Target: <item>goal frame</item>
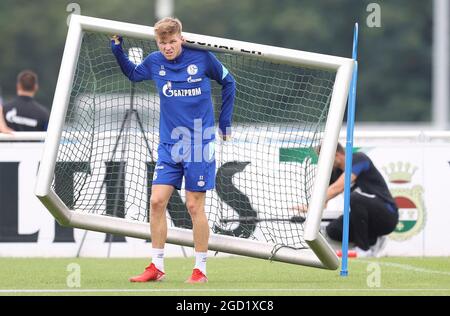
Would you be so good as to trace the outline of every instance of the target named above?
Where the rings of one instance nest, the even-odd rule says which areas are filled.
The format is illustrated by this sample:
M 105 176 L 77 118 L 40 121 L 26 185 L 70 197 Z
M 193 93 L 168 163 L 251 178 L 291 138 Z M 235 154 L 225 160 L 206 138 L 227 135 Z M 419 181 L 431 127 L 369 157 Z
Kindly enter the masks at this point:
M 209 242 L 209 250 L 290 263 L 326 269 L 338 269 L 339 260 L 335 252 L 319 232 L 320 225 L 336 148 L 348 97 L 354 64 L 352 59 L 244 42 L 183 32 L 188 46 L 214 51 L 229 52 L 245 55 L 256 55 L 261 59 L 314 68 L 337 71 L 324 132 L 323 141 L 317 167 L 317 171 L 304 230 L 304 238 L 310 249 L 295 250 L 284 246 L 274 253 L 274 244 L 215 234 L 211 234 Z M 138 25 L 78 15 L 74 15 L 71 19 L 55 93 L 46 140 L 35 189 L 35 194 L 60 224 L 65 226 L 149 240 L 151 236 L 148 223 L 137 222 L 124 219 L 83 213 L 70 210 L 52 189 L 56 159 L 69 102 L 83 36 L 85 31 L 109 34 L 119 34 L 134 38 L 153 40 L 155 36 L 153 27 Z M 167 242 L 183 246 L 193 246 L 192 231 L 178 228 L 168 228 Z

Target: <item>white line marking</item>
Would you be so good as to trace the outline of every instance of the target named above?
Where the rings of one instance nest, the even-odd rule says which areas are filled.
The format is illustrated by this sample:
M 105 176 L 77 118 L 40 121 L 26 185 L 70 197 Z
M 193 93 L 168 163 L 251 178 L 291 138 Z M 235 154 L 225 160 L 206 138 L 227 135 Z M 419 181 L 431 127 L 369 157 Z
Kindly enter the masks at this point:
M 403 264 L 391 262 L 374 261 L 358 259 L 353 262 L 366 263 L 375 263 L 379 264 L 383 266 L 386 266 L 398 268 L 405 270 L 422 273 L 437 274 L 443 275 L 450 276 L 450 272 L 446 271 L 441 271 L 422 268 L 417 267 L 410 265 Z
M 446 289 L 442 288 L 438 289 L 399 289 L 383 288 L 371 289 L 367 288 L 359 289 L 343 289 L 339 288 L 333 289 L 212 289 L 206 288 L 204 289 L 52 289 L 34 289 L 0 290 L 0 294 L 18 294 L 41 293 L 116 293 L 114 292 L 123 293 L 146 293 L 181 292 L 181 293 L 188 292 L 333 292 L 337 291 L 342 292 L 358 292 L 362 291 L 367 292 L 446 292 L 450 292 L 450 288 Z

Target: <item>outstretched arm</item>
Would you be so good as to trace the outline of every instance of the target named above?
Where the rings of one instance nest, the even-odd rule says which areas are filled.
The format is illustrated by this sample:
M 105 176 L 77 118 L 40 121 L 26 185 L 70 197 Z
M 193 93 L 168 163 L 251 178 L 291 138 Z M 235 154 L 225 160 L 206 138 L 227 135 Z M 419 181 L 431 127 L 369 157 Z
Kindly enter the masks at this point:
M 327 202 L 331 199 L 335 197 L 344 191 L 345 177 L 345 175 L 346 174 L 342 173 L 337 180 L 328 187 L 326 200 Z M 358 176 L 353 173 L 351 175 L 351 183 L 353 183 L 356 181 L 357 177 Z
M 325 203 L 324 208 L 326 208 L 328 201 L 332 199 L 337 196 L 343 192 L 344 192 L 345 178 L 345 176 L 343 172 L 328 188 L 326 194 L 326 199 Z M 308 208 L 306 205 L 298 205 L 291 208 L 293 209 L 293 210 L 301 212 L 307 212 Z M 356 174 L 352 172 L 351 177 L 351 181 L 352 185 L 356 180 L 358 176 Z
M 114 55 L 122 71 L 131 81 L 136 82 L 140 82 L 144 80 L 151 80 L 151 73 L 146 67 L 144 62 L 139 65 L 135 65 L 134 63 L 130 61 L 128 57 L 123 51 L 122 45 L 123 43 L 123 38 L 119 36 L 114 35 L 111 40 L 111 48 Z
M 219 130 L 224 140 L 230 140 L 231 136 L 231 132 L 232 118 L 233 113 L 236 89 L 236 85 L 235 81 L 233 77 L 229 72 L 217 59 L 212 53 L 208 53 L 210 61 L 210 74 L 211 78 L 215 80 L 222 85 L 222 104 L 221 111 L 219 119 Z

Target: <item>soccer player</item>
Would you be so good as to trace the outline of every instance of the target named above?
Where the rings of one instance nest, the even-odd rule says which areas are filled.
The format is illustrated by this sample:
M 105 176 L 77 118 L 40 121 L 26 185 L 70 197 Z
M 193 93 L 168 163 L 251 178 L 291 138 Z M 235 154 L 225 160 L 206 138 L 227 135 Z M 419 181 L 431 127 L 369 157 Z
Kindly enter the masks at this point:
M 235 93 L 235 82 L 233 77 L 211 52 L 183 47 L 182 24 L 177 18 L 165 18 L 155 24 L 156 39 L 159 51 L 152 53 L 139 65 L 135 65 L 122 50 L 123 39 L 119 36 L 112 36 L 112 50 L 124 74 L 133 82 L 151 80 L 155 82 L 160 98 L 160 143 L 158 149 L 158 159 L 152 186 L 150 219 L 152 246 L 152 262 L 141 275 L 130 278 L 131 282 L 161 281 L 165 276 L 164 263 L 164 249 L 167 236 L 166 207 L 174 189 L 180 190 L 183 177 L 185 177 L 186 205 L 192 220 L 196 262 L 193 272 L 187 283 L 207 283 L 206 267 L 209 233 L 209 226 L 205 211 L 205 202 L 206 192 L 215 188 L 215 168 L 214 145 L 215 132 L 214 111 L 212 103 L 210 78 L 222 85 L 222 104 L 219 122 L 219 132 L 225 141 L 231 136 L 231 127 Z
M 353 153 L 351 181 L 353 185 L 350 197 L 350 215 L 349 240 L 355 244 L 355 249 L 359 257 L 376 255 L 375 248 L 380 248 L 385 239 L 384 235 L 391 233 L 395 228 L 398 223 L 398 208 L 392 196 L 384 179 L 371 160 L 365 153 Z M 326 201 L 328 201 L 344 191 L 345 150 L 341 144 L 338 144 L 329 187 L 327 191 Z M 343 225 L 343 216 L 341 216 L 329 224 L 326 228 L 327 235 L 332 239 L 338 241 L 342 241 Z
M 47 131 L 49 116 L 49 110 L 37 102 L 34 98 L 39 89 L 38 76 L 32 71 L 27 70 L 20 73 L 17 78 L 16 91 L 17 89 L 17 97 L 13 100 L 3 106 L 3 113 L 5 121 L 9 130 L 20 132 Z

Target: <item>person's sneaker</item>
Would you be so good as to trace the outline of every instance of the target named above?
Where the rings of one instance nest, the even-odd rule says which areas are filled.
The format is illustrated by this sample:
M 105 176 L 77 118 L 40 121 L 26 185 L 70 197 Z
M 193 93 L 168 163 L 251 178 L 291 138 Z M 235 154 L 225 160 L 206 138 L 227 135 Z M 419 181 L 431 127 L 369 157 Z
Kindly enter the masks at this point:
M 373 256 L 372 249 L 364 250 L 358 247 L 355 247 L 354 250 L 356 253 L 356 257 L 359 258 L 364 258 L 371 257 Z
M 155 265 L 152 263 L 151 265 L 147 267 L 143 273 L 137 276 L 133 277 L 132 277 L 128 280 L 131 282 L 149 282 L 162 281 L 165 277 L 165 273 L 157 269 Z
M 387 241 L 387 237 L 385 236 L 382 236 L 378 237 L 376 242 L 371 248 L 373 255 L 373 256 L 378 258 L 380 255 L 385 246 Z
M 207 283 L 208 281 L 207 277 L 198 269 L 194 269 L 192 274 L 186 282 L 187 283 L 193 284 L 196 283 Z

